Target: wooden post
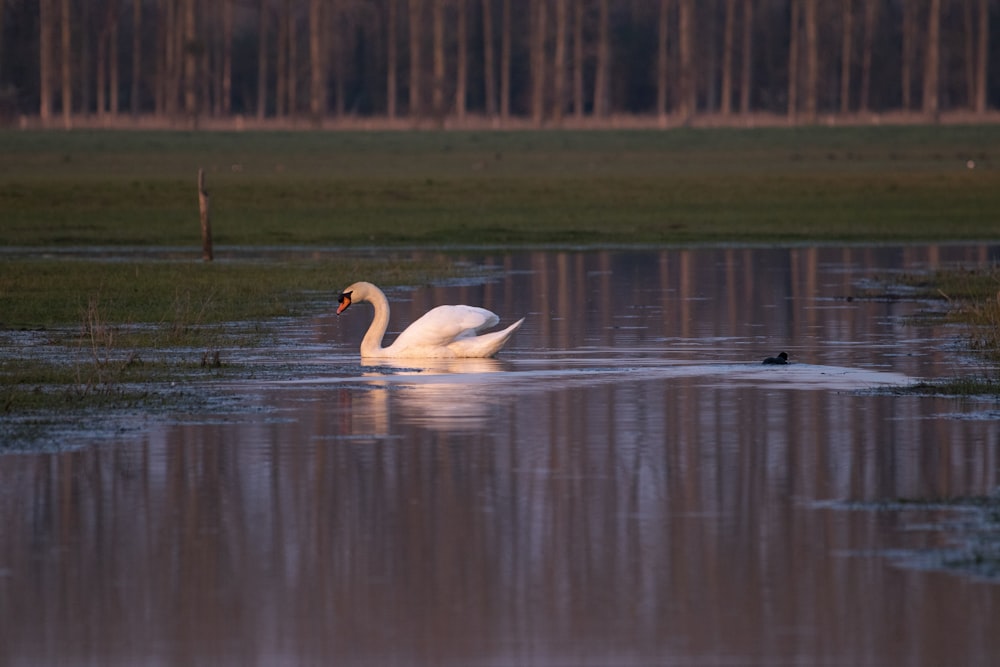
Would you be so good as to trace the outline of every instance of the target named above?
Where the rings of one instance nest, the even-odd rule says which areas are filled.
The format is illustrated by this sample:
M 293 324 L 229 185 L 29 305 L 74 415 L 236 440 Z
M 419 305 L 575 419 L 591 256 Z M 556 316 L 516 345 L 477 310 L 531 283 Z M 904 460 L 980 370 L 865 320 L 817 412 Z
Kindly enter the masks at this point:
M 203 261 L 212 261 L 214 257 L 210 217 L 210 204 L 209 195 L 205 187 L 204 169 L 199 169 L 198 174 L 198 194 L 200 218 L 202 235 Z

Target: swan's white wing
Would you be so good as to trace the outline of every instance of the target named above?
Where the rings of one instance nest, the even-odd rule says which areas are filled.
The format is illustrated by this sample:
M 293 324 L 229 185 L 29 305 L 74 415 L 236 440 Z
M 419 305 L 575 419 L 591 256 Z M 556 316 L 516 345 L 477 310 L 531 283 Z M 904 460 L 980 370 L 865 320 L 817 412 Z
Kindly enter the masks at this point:
M 491 357 L 503 347 L 514 332 L 518 330 L 524 321 L 524 317 L 501 331 L 491 332 L 476 336 L 460 337 L 447 346 L 456 357 L 475 358 Z
M 495 326 L 499 321 L 499 317 L 490 311 L 482 308 L 463 305 L 448 305 L 437 307 L 429 311 L 401 332 L 390 347 L 395 352 L 403 352 L 408 349 L 443 347 L 457 339 L 475 335 L 476 332 Z

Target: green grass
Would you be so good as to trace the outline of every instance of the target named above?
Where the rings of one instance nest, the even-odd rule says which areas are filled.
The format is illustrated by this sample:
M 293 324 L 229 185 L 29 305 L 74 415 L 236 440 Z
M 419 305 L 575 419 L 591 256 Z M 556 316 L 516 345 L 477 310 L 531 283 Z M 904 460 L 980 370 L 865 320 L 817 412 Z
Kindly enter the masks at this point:
M 451 244 L 783 242 L 822 241 L 908 241 L 997 238 L 1000 186 L 1000 126 L 942 127 L 550 132 L 196 133 L 160 132 L 0 132 L 0 244 L 21 246 L 124 245 L 197 246 L 199 232 L 195 194 L 197 168 L 207 169 L 216 242 L 221 245 L 336 245 Z
M 232 260 L 207 263 L 196 260 L 112 260 L 65 258 L 11 258 L 0 263 L 0 329 L 27 329 L 63 326 L 80 322 L 95 301 L 105 320 L 120 323 L 163 325 L 175 330 L 199 325 L 262 319 L 300 314 L 313 300 L 333 308 L 339 290 L 360 276 L 387 285 L 454 276 L 459 270 L 433 257 L 423 261 L 347 257 L 324 260 Z

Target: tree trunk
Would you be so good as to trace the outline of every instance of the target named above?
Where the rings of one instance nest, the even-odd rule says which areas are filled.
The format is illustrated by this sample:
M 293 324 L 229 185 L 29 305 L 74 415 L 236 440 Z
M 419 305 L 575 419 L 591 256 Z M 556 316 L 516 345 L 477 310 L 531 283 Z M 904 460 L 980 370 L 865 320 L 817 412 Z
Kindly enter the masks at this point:
M 668 41 L 670 0 L 659 0 L 657 40 L 657 113 L 661 121 L 661 124 L 665 122 L 667 111 L 668 61 Z
M 53 54 L 52 43 L 52 34 L 55 17 L 52 6 L 53 0 L 40 0 L 39 11 L 39 109 L 40 121 L 43 126 L 48 126 L 51 121 L 52 107 L 51 87 L 52 83 L 52 58 Z
M 567 29 L 568 13 L 567 0 L 557 0 L 556 7 L 556 25 L 555 48 L 553 74 L 554 81 L 553 90 L 554 99 L 553 116 L 557 125 L 561 124 L 565 110 L 566 101 L 567 45 Z
M 818 91 L 818 33 L 816 0 L 802 0 L 805 4 L 804 20 L 805 24 L 806 54 L 806 80 L 805 103 L 805 114 L 807 122 L 811 124 L 816 122 L 818 109 L 817 99 Z
M 500 100 L 501 118 L 505 121 L 510 117 L 511 74 L 511 0 L 503 0 L 502 7 L 501 46 L 501 81 Z
M 902 3 L 902 44 L 901 67 L 901 83 L 902 105 L 903 110 L 911 110 L 913 101 L 912 90 L 912 84 L 914 68 L 915 27 L 916 23 L 914 15 L 915 9 L 912 3 Z
M 62 0 L 61 5 L 61 69 L 62 97 L 61 101 L 63 124 L 66 129 L 70 129 L 72 125 L 72 74 L 71 61 L 72 47 L 71 34 L 72 20 L 69 0 Z
M 987 78 L 989 46 L 989 0 L 979 0 L 978 5 L 979 10 L 978 23 L 977 56 L 974 110 L 978 113 L 985 113 L 987 106 Z
M 153 22 L 155 33 L 154 66 L 153 96 L 154 114 L 159 116 L 165 114 L 166 66 L 166 50 L 164 7 L 164 1 L 160 0 L 157 6 Z
M 458 120 L 464 120 L 466 114 L 467 100 L 467 54 L 468 44 L 467 11 L 466 0 L 455 0 L 457 12 L 457 53 L 456 76 L 455 105 L 455 112 Z
M 421 0 L 409 0 L 409 37 L 410 59 L 409 90 L 409 110 L 411 117 L 415 120 L 420 118 L 423 114 L 421 100 L 422 90 L 420 85 L 421 71 L 421 18 L 422 4 Z
M 387 0 L 387 55 L 386 96 L 387 98 L 386 111 L 388 119 L 394 119 L 397 114 L 397 43 L 397 21 L 396 0 Z
M 609 112 L 609 94 L 610 54 L 609 0 L 599 0 L 599 15 L 597 53 L 597 58 L 594 89 L 593 110 L 595 116 L 601 118 L 607 117 Z
M 133 13 L 132 28 L 133 32 L 132 49 L 132 67 L 130 101 L 130 109 L 132 116 L 138 116 L 140 108 L 139 102 L 142 54 L 142 0 L 133 0 Z
M 680 86 L 679 97 L 679 114 L 683 123 L 687 124 L 692 120 L 695 114 L 697 101 L 694 72 L 694 7 L 693 0 L 680 0 L 678 21 L 679 25 L 679 47 L 680 53 L 679 82 Z
M 874 43 L 874 38 L 877 22 L 877 0 L 865 0 L 865 11 L 862 62 L 862 72 L 859 108 L 862 112 L 868 112 L 870 107 L 870 100 L 872 64 L 872 55 Z
M 109 84 L 109 109 L 112 119 L 116 118 L 119 112 L 119 56 L 118 43 L 119 11 L 118 0 L 108 0 L 108 42 Z
M 743 0 L 743 32 L 742 47 L 743 53 L 742 58 L 741 89 L 741 101 L 740 106 L 742 114 L 749 114 L 751 104 L 752 80 L 751 76 L 752 68 L 752 30 L 754 17 L 753 4 L 754 0 Z
M 346 113 L 347 108 L 346 99 L 346 61 L 347 55 L 350 51 L 349 36 L 347 29 L 346 22 L 342 8 L 335 8 L 332 34 L 332 41 L 339 46 L 334 64 L 335 93 L 336 101 L 336 116 L 342 118 Z
M 309 9 L 309 42 L 310 64 L 310 113 L 315 124 L 319 126 L 326 111 L 324 80 L 324 66 L 321 48 L 322 27 L 324 18 L 322 13 L 320 0 L 310 0 Z
M 5 47 L 5 41 L 4 37 L 5 33 L 5 13 L 3 10 L 4 6 L 4 2 L 0 0 L 0 85 L 4 82 L 5 61 L 4 57 Z
M 445 77 L 444 15 L 444 0 L 433 0 L 433 20 L 432 25 L 433 47 L 433 72 L 432 105 L 433 112 L 436 118 L 442 119 L 446 111 L 444 101 Z
M 276 59 L 276 72 L 275 113 L 276 117 L 285 117 L 287 108 L 287 81 L 288 67 L 287 63 L 288 47 L 287 41 L 289 32 L 287 27 L 288 13 L 285 9 L 285 0 L 279 4 L 278 14 L 276 46 L 277 50 Z
M 194 0 L 184 0 L 184 23 L 183 27 L 184 41 L 184 111 L 190 121 L 194 121 L 198 110 L 196 94 L 197 72 L 197 65 L 195 45 L 196 38 Z
M 924 69 L 923 102 L 922 106 L 923 112 L 936 121 L 939 113 L 939 83 L 940 61 L 940 34 L 941 0 L 931 0 L 927 26 L 927 45 Z
M 532 34 L 531 57 L 532 103 L 532 119 L 535 127 L 541 127 L 545 112 L 546 60 L 545 46 L 547 27 L 547 14 L 545 0 L 532 0 Z
M 574 4 L 575 9 L 574 16 L 574 35 L 573 40 L 574 46 L 573 69 L 573 99 L 574 113 L 578 119 L 584 117 L 584 97 L 583 74 L 584 58 L 583 35 L 584 4 L 583 0 L 577 0 Z
M 842 0 L 842 33 L 841 56 L 840 87 L 840 110 L 843 115 L 850 111 L 850 90 L 853 36 L 853 13 L 852 0 Z
M 973 2 L 967 0 L 962 3 L 963 15 L 963 40 L 964 52 L 963 63 L 967 105 L 970 110 L 974 110 L 975 106 L 975 37 L 976 33 L 973 23 L 973 16 L 974 6 Z
M 299 111 L 298 102 L 298 37 L 296 16 L 292 0 L 286 0 L 285 4 L 286 10 L 286 28 L 288 32 L 287 39 L 288 54 L 287 61 L 287 111 L 290 116 L 297 116 Z
M 732 99 L 732 66 L 734 50 L 734 26 L 735 0 L 726 0 L 725 7 L 723 34 L 723 50 L 721 104 L 721 113 L 727 116 L 731 113 Z
M 234 0 L 224 0 L 222 21 L 223 25 L 222 66 L 221 106 L 222 114 L 226 116 L 231 114 L 232 92 L 232 49 L 234 25 L 233 8 Z
M 175 93 L 172 97 L 175 101 L 174 111 L 179 116 L 183 109 L 182 104 L 184 103 L 187 90 L 185 74 L 187 48 L 186 32 L 184 18 L 184 10 L 188 0 L 174 0 L 174 30 L 175 42 L 174 46 L 175 60 L 175 74 L 173 82 Z
M 800 11 L 799 0 L 791 0 L 790 40 L 788 64 L 788 106 L 787 113 L 790 119 L 794 122 L 797 116 L 798 106 L 799 52 L 799 15 Z
M 497 111 L 495 73 L 493 24 L 492 11 L 492 0 L 482 0 L 483 38 L 483 60 L 486 114 L 491 117 L 496 116 Z
M 99 119 L 103 120 L 107 111 L 107 50 L 108 42 L 107 38 L 105 16 L 98 17 L 99 27 L 97 31 L 97 43 L 95 63 L 96 73 L 96 112 Z
M 267 71 L 268 57 L 267 48 L 268 0 L 259 0 L 258 11 L 258 49 L 257 94 L 257 107 L 256 111 L 258 120 L 262 120 L 266 117 L 267 103 Z

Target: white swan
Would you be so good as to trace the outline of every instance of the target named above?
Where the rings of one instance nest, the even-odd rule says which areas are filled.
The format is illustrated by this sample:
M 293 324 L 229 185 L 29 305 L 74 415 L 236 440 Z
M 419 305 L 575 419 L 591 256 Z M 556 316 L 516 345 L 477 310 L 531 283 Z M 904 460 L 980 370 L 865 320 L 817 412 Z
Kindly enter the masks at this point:
M 524 317 L 503 330 L 477 335 L 481 331 L 494 326 L 499 322 L 499 316 L 486 309 L 464 305 L 449 305 L 433 308 L 400 333 L 391 345 L 382 348 L 382 341 L 388 325 L 390 311 L 387 296 L 376 286 L 367 282 L 357 282 L 346 288 L 338 297 L 338 315 L 355 302 L 370 302 L 374 308 L 374 318 L 362 341 L 360 350 L 362 358 L 487 358 L 496 354 L 523 322 Z

